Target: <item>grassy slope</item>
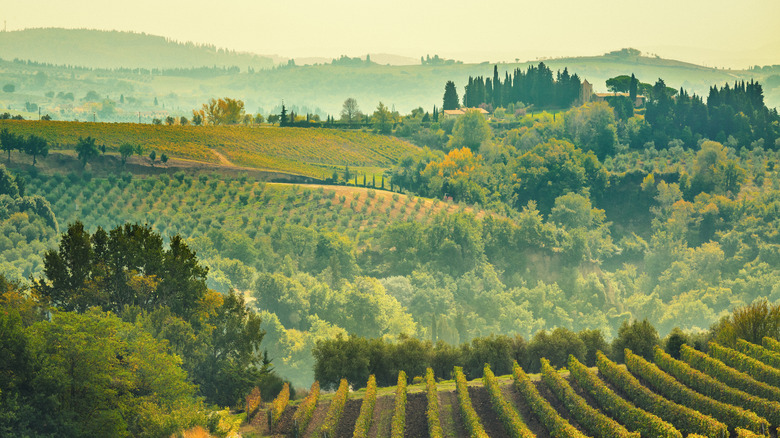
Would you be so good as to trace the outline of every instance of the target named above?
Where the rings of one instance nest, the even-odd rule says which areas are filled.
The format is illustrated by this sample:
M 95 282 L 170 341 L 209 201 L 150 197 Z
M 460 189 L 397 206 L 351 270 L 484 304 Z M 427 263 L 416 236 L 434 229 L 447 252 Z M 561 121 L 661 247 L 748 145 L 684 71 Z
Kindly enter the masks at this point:
M 0 128 L 24 135 L 36 134 L 47 139 L 55 149 L 61 148 L 72 149 L 80 137 L 92 136 L 100 144 L 105 144 L 108 150 L 117 151 L 120 145 L 126 142 L 143 146 L 146 155 L 154 149 L 159 157 L 163 152 L 169 156 L 219 164 L 220 158 L 214 151 L 218 152 L 234 165 L 273 170 L 318 177 L 329 177 L 335 169 L 343 171 L 345 165 L 355 168 L 387 168 L 399 160 L 404 155 L 417 150 L 416 146 L 393 137 L 375 135 L 364 132 L 321 129 L 227 126 L 165 126 L 161 125 L 23 121 L 0 121 Z

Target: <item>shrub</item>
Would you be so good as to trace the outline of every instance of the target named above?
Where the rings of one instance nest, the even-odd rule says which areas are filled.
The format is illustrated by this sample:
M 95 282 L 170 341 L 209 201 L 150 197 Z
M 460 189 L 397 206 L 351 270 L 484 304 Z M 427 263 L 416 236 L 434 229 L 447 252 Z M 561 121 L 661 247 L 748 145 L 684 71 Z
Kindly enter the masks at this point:
M 444 436 L 443 431 L 441 427 L 438 400 L 438 394 L 435 380 L 432 368 L 427 368 L 425 377 L 427 396 L 427 408 L 426 412 L 427 416 L 430 438 L 443 438 Z
M 489 438 L 481 424 L 478 416 L 472 405 L 468 391 L 468 385 L 464 374 L 462 368 L 455 366 L 454 370 L 456 385 L 456 391 L 460 409 L 467 430 L 472 438 Z
M 332 400 L 324 421 L 320 428 L 320 434 L 323 438 L 327 438 L 335 435 L 336 428 L 341 417 L 348 397 L 348 384 L 346 379 L 341 379 L 339 387 L 335 395 Z
M 256 385 L 250 394 L 246 396 L 245 413 L 246 411 L 246 422 L 250 422 L 251 420 L 256 414 L 262 404 L 262 400 L 260 390 Z
M 283 413 L 289 402 L 290 394 L 289 384 L 285 382 L 281 392 L 279 393 L 277 397 L 273 400 L 271 408 L 271 426 L 272 428 L 276 426 Z
M 318 401 L 320 393 L 320 389 L 319 382 L 315 381 L 312 385 L 307 396 L 298 406 L 293 416 L 293 424 L 297 431 L 298 436 L 302 436 L 312 417 Z

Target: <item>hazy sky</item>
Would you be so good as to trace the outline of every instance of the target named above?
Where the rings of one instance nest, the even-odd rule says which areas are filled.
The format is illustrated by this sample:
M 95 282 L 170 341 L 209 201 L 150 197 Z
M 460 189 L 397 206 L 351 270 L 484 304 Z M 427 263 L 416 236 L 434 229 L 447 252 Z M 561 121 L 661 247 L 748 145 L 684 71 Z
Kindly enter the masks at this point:
M 389 0 L 274 1 L 260 0 L 223 1 L 123 0 L 1 0 L 0 19 L 6 20 L 8 30 L 36 27 L 54 27 L 128 30 L 166 36 L 177 40 L 201 42 L 243 51 L 292 57 L 363 55 L 367 53 L 390 53 L 415 57 L 430 53 L 471 61 L 527 60 L 539 57 L 595 55 L 625 47 L 635 47 L 645 52 L 707 65 L 738 68 L 756 64 L 780 64 L 780 0 L 744 0 L 738 3 L 715 0 L 553 0 L 495 0 L 487 2 L 456 0 Z

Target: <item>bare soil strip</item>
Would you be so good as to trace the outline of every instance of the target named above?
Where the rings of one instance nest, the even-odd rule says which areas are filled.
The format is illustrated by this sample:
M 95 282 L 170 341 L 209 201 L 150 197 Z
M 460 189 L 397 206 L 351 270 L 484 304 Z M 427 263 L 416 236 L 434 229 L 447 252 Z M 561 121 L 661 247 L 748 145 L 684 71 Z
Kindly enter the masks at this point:
M 567 420 L 573 426 L 579 430 L 585 435 L 587 436 L 588 432 L 574 419 L 568 410 L 563 404 L 550 390 L 542 380 L 534 382 L 534 383 L 540 393 L 552 406 L 559 414 L 563 418 Z
M 391 431 L 391 425 L 395 407 L 395 396 L 393 395 L 388 396 L 378 397 L 374 409 L 374 414 L 368 436 L 376 438 L 389 438 Z
M 304 434 L 304 437 L 315 437 L 317 429 L 320 427 L 326 416 L 330 403 L 329 401 L 318 401 L 318 402 L 309 424 Z
M 488 435 L 492 438 L 510 438 L 510 436 L 506 431 L 502 422 L 495 412 L 486 389 L 484 386 L 469 386 L 468 391 L 473 406 L 480 419 L 481 424 Z
M 363 399 L 349 399 L 344 407 L 342 416 L 336 429 L 335 438 L 350 438 L 353 436 L 355 424 L 360 412 L 360 409 Z
M 453 391 L 443 391 L 438 393 L 441 425 L 445 436 L 449 437 L 468 438 L 468 433 L 463 422 L 457 398 L 457 394 Z
M 426 411 L 427 405 L 427 398 L 424 392 L 410 393 L 407 396 L 406 419 L 404 438 L 430 438 L 428 427 Z
M 517 392 L 511 384 L 502 387 L 502 393 L 508 402 L 514 405 L 518 410 L 524 422 L 535 435 L 539 438 L 549 438 L 550 436 L 549 432 L 533 413 L 528 405 L 518 392 Z

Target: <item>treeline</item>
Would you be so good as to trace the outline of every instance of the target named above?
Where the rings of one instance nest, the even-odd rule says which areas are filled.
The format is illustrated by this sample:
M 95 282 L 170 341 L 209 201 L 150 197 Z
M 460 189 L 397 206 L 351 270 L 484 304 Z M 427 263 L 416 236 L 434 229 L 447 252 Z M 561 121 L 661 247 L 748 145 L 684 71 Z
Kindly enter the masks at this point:
M 411 377 L 424 377 L 427 368 L 432 368 L 437 377 L 447 379 L 453 378 L 453 367 L 461 367 L 469 380 L 483 377 L 486 364 L 497 375 L 511 374 L 515 361 L 527 372 L 536 373 L 542 371 L 542 357 L 555 368 L 567 368 L 571 356 L 589 367 L 596 366 L 600 354 L 620 363 L 625 363 L 625 349 L 652 362 L 657 354 L 656 349 L 660 347 L 673 358 L 680 359 L 684 344 L 700 351 L 707 351 L 711 342 L 744 349 L 748 342 L 760 344 L 767 339 L 777 339 L 780 334 L 780 304 L 770 304 L 765 300 L 738 308 L 705 331 L 690 335 L 676 328 L 662 340 L 651 323 L 646 320 L 623 323 L 614 339 L 609 342 L 601 331 L 586 329 L 576 332 L 563 328 L 537 332 L 527 343 L 521 335 L 509 336 L 504 335 L 480 337 L 456 346 L 441 341 L 434 343 L 404 336 L 395 342 L 353 336 L 318 341 L 313 351 L 315 359 L 315 377 L 324 388 L 335 388 L 343 377 L 359 387 L 372 374 L 380 386 L 392 386 L 400 371 Z
M 728 83 L 719 88 L 715 86 L 711 87 L 706 102 L 695 94 L 691 95 L 681 88 L 675 97 L 669 91 L 664 81 L 659 79 L 654 85 L 646 105 L 645 124 L 628 121 L 628 143 L 632 148 L 641 149 L 651 142 L 658 148 L 667 148 L 679 142 L 686 148 L 694 148 L 701 139 L 706 138 L 736 146 L 760 147 L 776 150 L 780 147 L 780 117 L 776 109 L 768 109 L 764 102 L 762 87 L 758 82 L 736 82 L 731 88 Z
M 530 66 L 525 70 L 518 68 L 512 74 L 505 72 L 503 82 L 495 65 L 492 77 L 469 77 L 463 100 L 463 105 L 472 108 L 487 104 L 491 109 L 503 107 L 519 102 L 528 105 L 545 108 L 549 107 L 568 108 L 580 98 L 581 80 L 577 74 L 570 75 L 567 68 L 562 71 L 558 71 L 554 78 L 552 70 L 541 61 L 538 66 Z

